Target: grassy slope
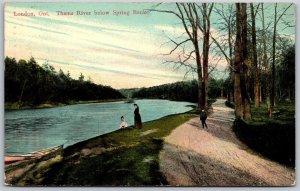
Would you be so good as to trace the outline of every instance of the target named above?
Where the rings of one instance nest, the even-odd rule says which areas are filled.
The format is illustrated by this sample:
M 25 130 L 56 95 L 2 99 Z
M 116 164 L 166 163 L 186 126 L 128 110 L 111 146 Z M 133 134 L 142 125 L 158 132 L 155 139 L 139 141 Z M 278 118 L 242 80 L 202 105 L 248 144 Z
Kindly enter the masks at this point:
M 276 113 L 271 119 L 268 117 L 266 104 L 262 104 L 260 108 L 254 108 L 254 106 L 251 107 L 252 115 L 252 121 L 244 121 L 238 120 L 235 122 L 234 129 L 235 132 L 240 139 L 253 149 L 257 151 L 271 159 L 279 162 L 286 165 L 293 167 L 295 166 L 295 103 L 279 103 L 273 108 Z
M 175 128 L 196 115 L 189 113 L 167 116 L 157 120 L 145 123 L 143 129 L 134 129 L 120 130 L 107 134 L 82 142 L 76 144 L 65 149 L 64 160 L 52 166 L 45 170 L 39 171 L 35 169 L 38 173 L 30 178 L 21 180 L 17 185 L 61 185 L 76 186 L 80 185 L 85 186 L 106 185 L 110 186 L 115 185 L 123 185 L 134 186 L 167 184 L 159 170 L 159 153 L 163 144 L 163 137 L 166 136 Z M 155 129 L 156 131 L 141 137 L 141 133 Z M 38 182 L 36 177 L 39 177 Z
M 295 103 L 291 102 L 287 102 L 283 103 L 278 103 L 274 106 L 273 111 L 273 116 L 271 120 L 276 121 L 279 123 L 294 123 L 295 121 Z M 251 105 L 252 119 L 253 122 L 263 122 L 263 123 L 270 120 L 268 115 L 267 112 L 267 105 L 264 103 L 262 103 L 259 108 L 255 108 L 254 105 Z

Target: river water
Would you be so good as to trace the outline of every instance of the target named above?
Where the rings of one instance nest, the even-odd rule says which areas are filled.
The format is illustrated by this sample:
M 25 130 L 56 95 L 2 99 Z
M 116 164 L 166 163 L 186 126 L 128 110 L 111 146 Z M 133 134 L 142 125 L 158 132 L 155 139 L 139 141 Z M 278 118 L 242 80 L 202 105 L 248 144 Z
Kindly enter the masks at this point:
M 111 102 L 107 103 L 98 103 L 73 105 L 43 109 L 35 109 L 12 111 L 5 111 L 5 152 L 11 154 L 22 154 L 46 148 L 63 144 L 65 147 L 84 140 L 100 135 L 117 130 L 119 126 L 121 116 L 125 117 L 126 122 L 130 125 L 134 125 L 133 113 L 134 109 L 133 104 L 130 104 L 122 102 Z M 166 100 L 143 99 L 134 101 L 139 105 L 142 121 L 144 122 L 154 120 L 167 115 L 185 112 L 192 109 L 187 105 L 192 105 L 192 103 L 186 102 L 178 102 Z

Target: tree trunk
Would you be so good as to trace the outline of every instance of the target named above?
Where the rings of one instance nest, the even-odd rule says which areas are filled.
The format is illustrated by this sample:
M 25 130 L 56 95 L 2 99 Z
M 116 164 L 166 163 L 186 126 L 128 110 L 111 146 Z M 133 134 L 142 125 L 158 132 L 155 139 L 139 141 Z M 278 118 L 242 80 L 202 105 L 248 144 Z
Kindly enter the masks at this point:
M 262 87 L 260 82 L 259 89 L 259 100 L 261 104 L 262 101 Z
M 249 90 L 249 76 L 248 72 L 249 68 L 248 63 L 248 59 L 247 40 L 247 5 L 246 3 L 242 3 L 241 5 L 242 11 L 242 30 L 241 41 L 242 53 L 243 73 L 243 78 L 245 78 L 241 81 L 244 82 L 241 84 L 243 88 L 242 89 L 242 94 L 244 110 L 244 119 L 247 120 L 251 119 L 250 101 Z
M 255 106 L 257 109 L 260 105 L 259 84 L 258 67 L 257 51 L 256 44 L 256 26 L 255 19 L 254 8 L 253 3 L 250 3 L 251 9 L 252 28 L 252 46 L 253 56 L 253 60 L 254 76 L 254 100 Z
M 272 84 L 270 100 L 271 107 L 270 108 L 270 112 L 272 112 L 273 107 L 275 103 L 275 65 L 276 49 L 276 34 L 277 18 L 277 3 L 275 3 L 275 8 L 274 25 L 273 36 L 272 53 Z
M 210 32 L 210 21 L 209 14 L 207 9 L 207 5 L 206 3 L 202 3 L 203 11 L 202 9 L 203 21 L 203 75 L 204 81 L 203 85 L 204 93 L 203 91 L 204 101 L 204 107 L 207 107 L 208 93 L 208 62 L 209 52 L 210 44 L 209 46 Z
M 233 84 L 234 82 L 235 77 L 234 77 L 235 75 L 233 70 L 234 66 L 233 49 L 232 40 L 231 42 L 232 34 L 232 30 L 230 26 L 228 28 L 228 42 L 229 50 L 230 66 L 230 84 Z M 230 88 L 229 91 L 230 95 L 229 97 L 229 101 L 228 99 L 229 103 L 235 102 L 234 101 L 233 97 L 232 99 L 234 92 L 233 94 L 234 90 L 235 89 Z
M 263 37 L 263 64 L 265 68 L 265 79 L 266 89 L 265 93 L 267 106 L 267 111 L 269 116 L 271 116 L 271 110 L 270 97 L 270 93 L 269 76 L 269 67 L 267 53 L 267 45 L 266 39 L 267 41 L 266 32 L 265 24 L 264 13 L 264 6 L 263 8 L 264 3 L 261 4 L 262 8 L 262 19 Z
M 258 63 L 259 65 L 258 69 L 258 73 L 259 89 L 259 103 L 261 104 L 263 100 L 263 96 L 262 83 L 262 56 L 260 56 L 259 59 Z M 262 43 L 260 43 L 260 50 L 262 50 L 262 46 L 261 48 Z
M 20 108 L 22 104 L 22 99 L 23 95 L 27 80 L 25 80 L 23 85 L 22 88 L 19 98 L 18 103 L 18 108 Z
M 200 22 L 199 17 L 196 11 L 196 7 L 195 4 L 192 4 L 176 3 L 177 9 L 178 7 L 179 15 L 173 12 L 171 12 L 175 14 L 180 18 L 185 30 L 188 35 L 194 46 L 195 53 L 196 57 L 197 70 L 198 84 L 198 108 L 202 110 L 205 106 L 205 102 L 203 102 L 203 94 L 203 88 L 205 88 L 203 84 L 203 79 L 201 57 L 199 49 L 198 36 L 198 30 Z M 192 13 L 192 9 L 194 11 L 195 15 Z M 191 31 L 189 30 L 189 26 L 191 26 Z M 177 44 L 177 46 L 174 50 L 179 46 Z
M 240 15 L 241 11 L 240 7 L 240 3 L 236 3 L 236 33 L 235 52 L 234 72 L 234 96 L 235 108 L 235 112 L 236 118 L 240 118 L 243 119 L 243 107 L 242 103 L 241 86 L 241 78 L 240 74 L 241 70 L 241 22 Z
M 201 58 L 199 50 L 198 40 L 197 42 L 194 42 L 195 51 L 196 55 L 197 69 L 198 85 L 198 106 L 199 110 L 204 108 L 203 95 L 203 90 L 202 92 L 203 86 L 203 78 L 202 73 Z

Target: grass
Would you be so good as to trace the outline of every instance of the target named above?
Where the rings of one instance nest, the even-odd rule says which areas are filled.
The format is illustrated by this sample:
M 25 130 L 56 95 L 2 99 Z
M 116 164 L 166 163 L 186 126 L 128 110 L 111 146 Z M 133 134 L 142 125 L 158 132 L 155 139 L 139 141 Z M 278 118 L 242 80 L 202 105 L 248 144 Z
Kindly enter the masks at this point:
M 228 101 L 226 101 L 225 104 L 226 106 L 231 108 L 234 109 L 234 104 Z
M 250 147 L 255 150 L 267 157 L 271 159 L 291 167 L 295 167 L 295 104 L 291 103 L 278 103 L 273 110 L 277 113 L 270 119 L 267 112 L 267 104 L 262 104 L 259 108 L 255 108 L 252 104 L 251 108 L 252 116 L 252 121 L 236 120 L 233 128 L 237 136 L 245 143 Z
M 262 103 L 259 108 L 255 108 L 254 105 L 251 105 L 252 118 L 252 122 L 264 122 L 272 120 L 272 121 L 276 121 L 279 123 L 285 123 L 295 121 L 295 103 L 289 102 L 281 102 L 277 104 L 276 104 L 273 109 L 273 115 L 271 119 L 269 118 L 268 113 L 267 105 L 266 103 Z
M 189 113 L 179 114 L 167 116 L 160 119 L 149 122 L 143 124 L 143 128 L 139 129 L 129 128 L 124 130 L 120 130 L 84 141 L 76 144 L 65 149 L 63 161 L 53 165 L 42 174 L 39 174 L 38 179 L 32 178 L 16 184 L 23 185 L 51 185 L 82 186 L 131 186 L 158 185 L 167 184 L 159 169 L 159 154 L 163 145 L 163 138 L 169 134 L 174 128 L 196 116 L 190 112 Z M 152 133 L 142 136 L 142 132 L 156 129 Z M 93 151 L 84 154 L 83 150 Z M 95 152 L 98 148 L 99 153 Z

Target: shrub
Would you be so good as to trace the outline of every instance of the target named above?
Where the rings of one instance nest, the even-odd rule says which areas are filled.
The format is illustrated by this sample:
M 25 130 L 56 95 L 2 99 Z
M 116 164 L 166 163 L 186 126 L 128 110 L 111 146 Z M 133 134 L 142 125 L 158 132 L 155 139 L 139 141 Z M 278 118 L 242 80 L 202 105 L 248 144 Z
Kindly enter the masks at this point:
M 295 166 L 295 123 L 294 121 L 287 123 L 277 121 L 257 122 L 246 122 L 239 119 L 234 122 L 233 130 L 239 138 L 251 148 L 271 159 L 290 166 Z

